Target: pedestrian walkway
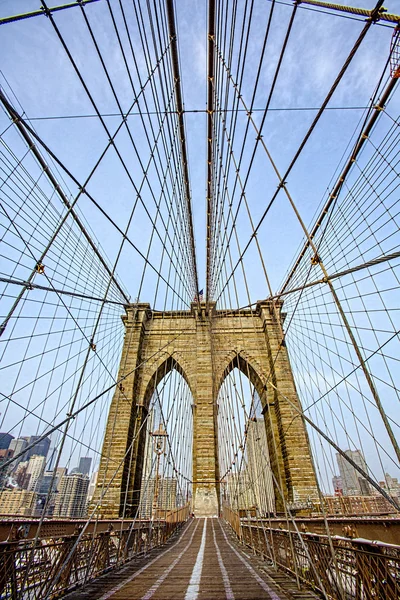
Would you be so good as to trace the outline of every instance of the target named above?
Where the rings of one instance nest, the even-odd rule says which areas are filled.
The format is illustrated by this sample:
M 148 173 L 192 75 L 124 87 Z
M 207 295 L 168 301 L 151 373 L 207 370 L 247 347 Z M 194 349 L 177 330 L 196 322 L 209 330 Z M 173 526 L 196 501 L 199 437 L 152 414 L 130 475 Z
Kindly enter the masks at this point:
M 154 554 L 150 554 L 147 558 L 129 565 L 123 569 L 100 578 L 80 591 L 76 591 L 68 597 L 77 600 L 179 600 L 260 600 L 264 599 L 281 600 L 298 598 L 307 599 L 316 598 L 313 593 L 299 591 L 293 581 L 271 569 L 271 574 L 259 568 L 258 560 L 254 562 L 234 540 L 226 526 L 219 518 L 199 518 L 191 521 L 179 538 Z

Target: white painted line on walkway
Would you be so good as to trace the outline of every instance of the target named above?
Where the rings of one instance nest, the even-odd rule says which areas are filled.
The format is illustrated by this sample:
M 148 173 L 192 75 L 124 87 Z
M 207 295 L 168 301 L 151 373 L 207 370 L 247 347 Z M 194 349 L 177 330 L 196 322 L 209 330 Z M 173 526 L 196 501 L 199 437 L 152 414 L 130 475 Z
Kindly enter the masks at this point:
M 98 600 L 107 600 L 135 578 L 142 573 L 153 564 L 173 549 L 182 541 L 181 537 L 178 541 L 158 556 L 156 557 L 128 578 L 126 579 L 99 598 Z M 183 538 L 190 528 L 193 522 L 193 520 L 187 529 L 182 536 Z M 195 531 L 197 529 L 198 523 L 196 523 Z
M 147 593 L 143 596 L 141 600 L 150 600 L 159 587 L 167 577 L 172 570 L 177 564 L 185 553 L 189 548 L 192 543 L 195 534 L 198 526 L 198 521 L 196 526 L 190 538 L 188 543 L 178 556 L 164 572 L 159 578 L 149 589 Z
M 230 543 L 220 522 L 219 522 L 222 532 L 226 542 L 235 554 L 242 562 L 247 568 L 252 575 L 256 580 L 263 590 L 267 592 L 272 600 L 281 600 L 279 597 L 267 584 L 257 573 L 254 569 L 244 558 Z
M 193 568 L 190 581 L 188 587 L 186 591 L 185 600 L 196 600 L 198 596 L 199 592 L 201 576 L 203 564 L 205 546 L 206 538 L 207 516 L 204 521 L 204 525 L 202 537 L 199 551 L 197 557 L 196 562 Z
M 220 551 L 217 543 L 214 526 L 213 521 L 212 522 L 213 538 L 216 550 L 218 562 L 220 567 L 226 595 L 226 600 L 234 600 L 234 595 L 230 583 L 228 574 L 222 559 Z

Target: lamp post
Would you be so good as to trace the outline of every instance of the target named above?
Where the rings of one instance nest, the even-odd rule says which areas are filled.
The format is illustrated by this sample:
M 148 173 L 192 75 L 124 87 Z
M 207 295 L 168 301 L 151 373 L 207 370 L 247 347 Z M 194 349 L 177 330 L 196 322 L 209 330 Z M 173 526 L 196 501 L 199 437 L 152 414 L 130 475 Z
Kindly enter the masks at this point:
M 161 455 L 165 452 L 165 441 L 168 434 L 166 432 L 161 422 L 158 429 L 152 433 L 153 441 L 153 448 L 155 453 L 157 457 L 156 462 L 156 470 L 155 485 L 153 501 L 153 514 L 155 516 L 158 502 L 158 496 L 159 488 L 158 484 L 159 474 L 159 468 Z

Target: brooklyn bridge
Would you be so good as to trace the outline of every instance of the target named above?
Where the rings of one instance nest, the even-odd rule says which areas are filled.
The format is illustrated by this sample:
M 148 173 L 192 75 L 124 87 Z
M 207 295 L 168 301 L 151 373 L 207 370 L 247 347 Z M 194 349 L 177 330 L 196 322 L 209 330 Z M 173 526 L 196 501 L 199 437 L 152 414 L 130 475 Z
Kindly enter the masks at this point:
M 355 0 L 352 6 L 316 0 L 76 0 L 53 6 L 46 0 L 0 1 L 0 223 L 1 227 L 0 402 L 0 598 L 16 600 L 68 599 L 268 599 L 394 600 L 400 598 L 400 421 L 400 291 L 400 130 L 400 16 L 394 0 Z

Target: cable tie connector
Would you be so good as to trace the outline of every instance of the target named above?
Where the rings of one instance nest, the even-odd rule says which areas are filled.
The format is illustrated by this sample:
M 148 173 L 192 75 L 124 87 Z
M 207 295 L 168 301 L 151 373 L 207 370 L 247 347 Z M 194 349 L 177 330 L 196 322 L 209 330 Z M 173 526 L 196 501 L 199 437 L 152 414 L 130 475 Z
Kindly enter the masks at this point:
M 26 289 L 30 291 L 34 289 L 32 284 L 31 282 L 27 282 L 26 285 Z
M 314 266 L 320 264 L 321 260 L 318 254 L 316 253 L 311 259 L 311 264 Z
M 41 9 L 45 15 L 45 16 L 50 17 L 51 13 L 49 9 L 46 7 L 42 5 L 41 8 Z
M 262 141 L 260 140 L 264 137 L 262 136 L 264 135 L 260 134 L 255 138 L 257 142 L 258 141 Z
M 90 346 L 91 350 L 95 352 L 96 350 L 96 345 L 93 340 L 93 338 L 90 342 Z
M 4 332 L 5 332 L 7 324 L 7 322 L 3 322 L 0 327 L 0 338 Z
M 40 263 L 37 263 L 36 268 L 36 272 L 39 274 L 44 274 L 45 272 L 45 268 L 44 264 Z
M 120 383 L 119 386 L 118 385 L 120 391 L 123 392 L 124 392 L 125 389 L 122 383 Z

